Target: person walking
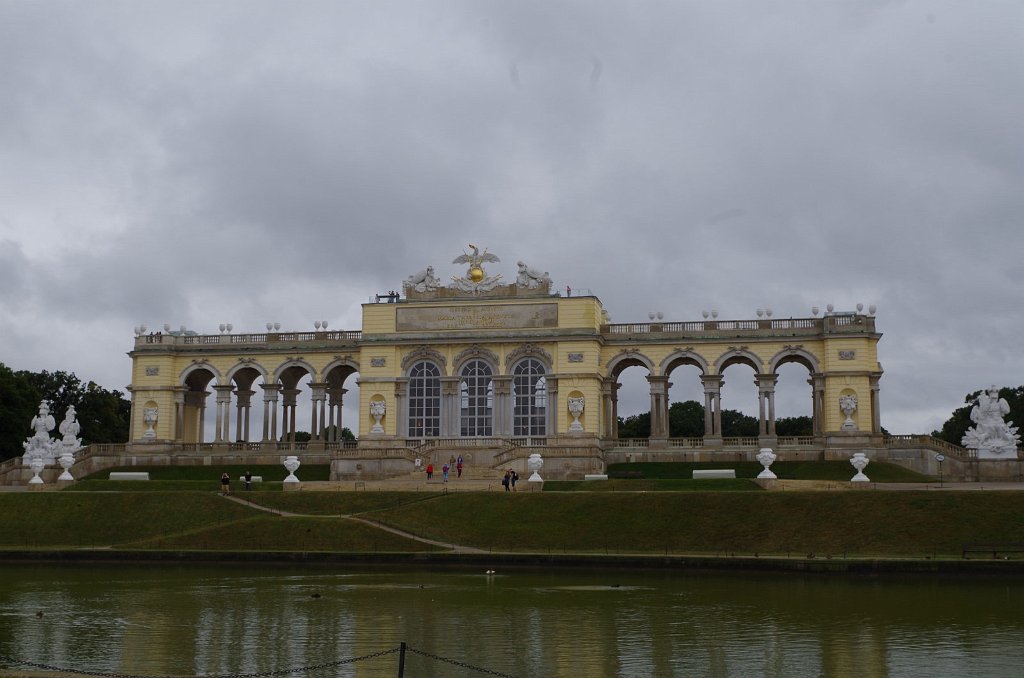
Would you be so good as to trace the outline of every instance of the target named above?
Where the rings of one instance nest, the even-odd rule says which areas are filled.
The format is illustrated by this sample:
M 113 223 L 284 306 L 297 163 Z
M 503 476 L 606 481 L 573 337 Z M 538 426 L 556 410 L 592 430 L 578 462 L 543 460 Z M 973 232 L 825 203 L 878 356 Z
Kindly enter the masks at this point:
M 442 468 L 443 476 L 443 482 L 446 483 L 448 482 L 448 479 L 450 468 L 448 463 L 445 463 Z
M 502 480 L 502 485 L 506 493 L 510 491 L 510 486 L 511 472 L 507 470 L 506 471 Z
M 220 478 L 221 488 L 221 496 L 227 496 L 230 492 L 230 477 L 228 473 L 224 472 Z
M 461 478 L 463 470 L 463 463 L 461 455 L 456 464 L 457 478 Z
M 247 491 L 251 490 L 252 486 L 252 476 L 251 472 L 247 470 L 243 476 L 245 487 Z
M 516 490 L 516 483 L 518 480 L 518 475 L 516 471 L 512 470 L 511 472 L 510 481 L 511 489 L 514 493 Z
M 432 463 L 428 463 L 426 467 L 426 476 L 428 480 L 432 479 L 434 468 Z

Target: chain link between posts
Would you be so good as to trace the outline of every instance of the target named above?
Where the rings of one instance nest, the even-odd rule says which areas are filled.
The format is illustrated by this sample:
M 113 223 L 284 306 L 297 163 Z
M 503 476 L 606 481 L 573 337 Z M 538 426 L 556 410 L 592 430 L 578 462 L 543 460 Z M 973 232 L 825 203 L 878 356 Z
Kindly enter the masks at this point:
M 471 665 L 463 662 L 425 652 L 406 645 L 406 651 L 438 661 L 488 675 L 497 676 L 504 678 L 516 678 L 507 674 Z

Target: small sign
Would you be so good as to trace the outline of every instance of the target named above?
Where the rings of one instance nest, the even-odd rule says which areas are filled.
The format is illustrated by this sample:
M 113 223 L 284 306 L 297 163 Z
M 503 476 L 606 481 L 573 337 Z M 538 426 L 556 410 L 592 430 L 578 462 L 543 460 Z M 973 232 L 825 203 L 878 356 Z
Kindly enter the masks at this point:
M 371 367 L 386 367 L 386 358 L 382 357 L 371 357 Z
M 583 362 L 584 358 L 584 354 L 580 352 L 569 352 L 568 355 L 568 361 L 574 363 L 579 363 Z
M 945 460 L 945 456 L 941 453 L 937 453 L 934 458 L 937 462 L 941 463 Z

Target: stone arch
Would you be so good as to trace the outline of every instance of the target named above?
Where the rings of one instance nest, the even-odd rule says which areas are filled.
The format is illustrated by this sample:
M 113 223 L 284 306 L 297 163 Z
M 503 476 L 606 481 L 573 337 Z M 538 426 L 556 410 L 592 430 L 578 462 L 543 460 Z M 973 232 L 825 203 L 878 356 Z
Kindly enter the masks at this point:
M 453 374 L 460 375 L 464 365 L 470 361 L 476 359 L 482 360 L 491 366 L 491 369 L 498 373 L 500 362 L 498 355 L 492 351 L 478 345 L 474 345 L 458 353 L 453 360 Z
M 324 380 L 330 381 L 329 377 L 333 371 L 340 369 L 342 374 L 344 374 L 343 380 L 354 373 L 361 372 L 359 362 L 348 355 L 343 356 L 336 356 L 323 368 L 322 373 Z
M 447 376 L 447 360 L 443 354 L 436 350 L 426 345 L 421 345 L 409 352 L 403 359 L 401 365 L 404 376 L 408 376 L 409 372 L 413 365 L 420 361 L 427 361 L 435 364 L 440 370 L 442 377 Z
M 218 369 L 206 360 L 196 360 L 182 371 L 179 376 L 179 383 L 182 385 L 190 385 L 188 380 L 191 375 L 201 370 L 205 370 L 212 374 L 213 378 L 219 383 L 223 383 L 223 377 Z
M 301 369 L 308 373 L 315 382 L 318 376 L 317 372 L 309 362 L 301 358 L 288 358 L 276 368 L 273 374 L 273 382 L 282 381 L 286 372 L 292 371 L 296 368 Z
M 759 357 L 744 347 L 738 348 L 730 348 L 727 352 L 722 354 L 715 363 L 715 373 L 722 374 L 730 365 L 739 364 L 744 364 L 753 368 L 756 374 L 761 374 L 763 371 L 763 363 Z
M 702 374 L 707 374 L 709 370 L 709 364 L 705 358 L 691 349 L 676 349 L 665 358 L 659 366 L 660 374 L 668 376 L 672 370 L 681 365 L 692 365 L 698 368 Z
M 608 369 L 608 375 L 614 379 L 617 380 L 621 372 L 628 367 L 635 366 L 641 366 L 646 368 L 651 376 L 655 376 L 657 372 L 653 361 L 637 349 L 626 349 L 610 359 L 606 365 Z
M 242 359 L 228 370 L 226 374 L 226 379 L 228 383 L 233 382 L 237 374 L 245 370 L 254 370 L 267 382 L 269 372 L 259 363 L 253 359 Z
M 550 353 L 537 345 L 531 343 L 527 343 L 519 346 L 505 355 L 505 363 L 506 373 L 510 373 L 514 365 L 525 358 L 534 358 L 540 361 L 548 372 L 552 372 L 554 363 Z
M 772 357 L 768 363 L 768 373 L 777 373 L 779 367 L 784 364 L 792 362 L 798 363 L 806 367 L 811 374 L 820 373 L 819 363 L 817 357 L 813 354 L 799 346 L 786 346 Z

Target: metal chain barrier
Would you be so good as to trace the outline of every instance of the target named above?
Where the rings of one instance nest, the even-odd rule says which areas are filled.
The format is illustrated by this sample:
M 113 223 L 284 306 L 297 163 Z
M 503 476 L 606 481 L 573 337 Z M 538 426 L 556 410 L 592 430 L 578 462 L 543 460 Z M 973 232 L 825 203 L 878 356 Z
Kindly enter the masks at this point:
M 421 656 L 477 672 L 494 676 L 498 676 L 502 678 L 516 678 L 507 674 L 471 665 L 466 663 L 432 654 L 424 651 L 419 650 L 410 646 L 406 646 L 407 651 Z
M 397 653 L 401 649 L 396 647 L 358 657 L 354 657 L 332 662 L 295 668 L 261 672 L 240 674 L 210 674 L 200 678 L 267 678 L 320 670 L 371 659 Z M 159 676 L 139 674 L 129 674 L 113 672 L 76 670 L 39 663 L 20 660 L 0 654 L 0 662 L 9 665 L 25 666 L 52 672 L 74 674 L 102 678 L 198 678 L 195 676 Z

